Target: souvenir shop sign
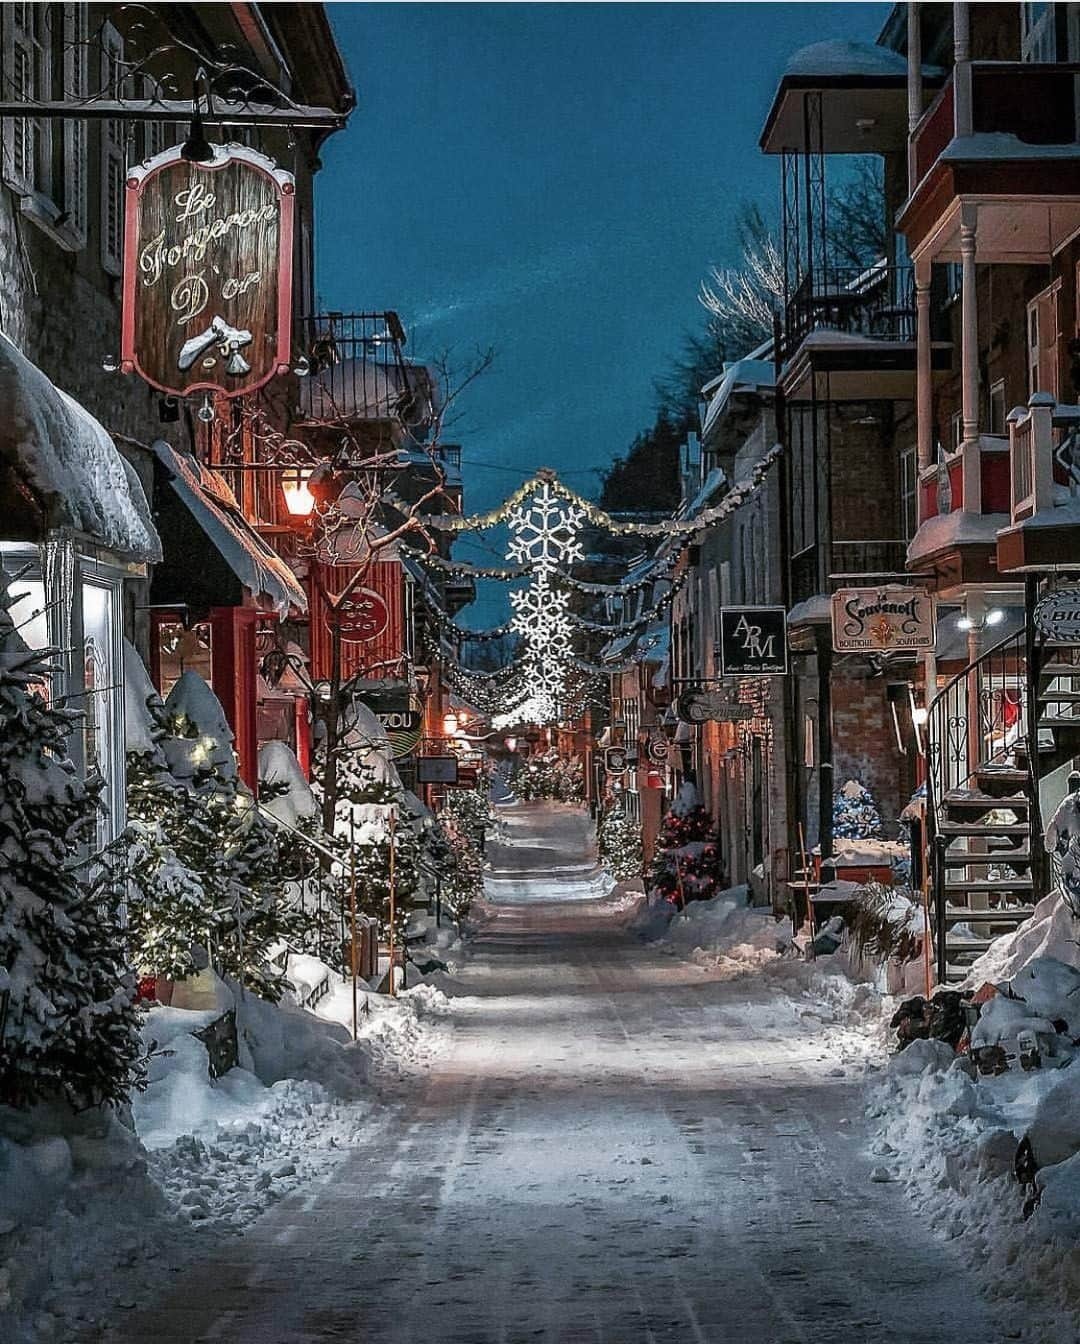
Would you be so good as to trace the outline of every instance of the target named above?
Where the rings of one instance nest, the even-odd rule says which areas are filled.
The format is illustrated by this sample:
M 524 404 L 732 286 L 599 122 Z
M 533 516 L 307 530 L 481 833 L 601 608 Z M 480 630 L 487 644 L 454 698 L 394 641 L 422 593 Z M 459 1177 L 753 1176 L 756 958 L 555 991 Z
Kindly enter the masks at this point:
M 1064 587 L 1043 597 L 1034 607 L 1033 618 L 1037 629 L 1048 639 L 1056 643 L 1080 644 L 1080 587 Z
M 720 651 L 722 675 L 785 675 L 788 670 L 786 612 L 783 607 L 723 607 L 720 611 Z
M 680 720 L 693 724 L 711 721 L 728 722 L 739 722 L 748 721 L 756 717 L 753 705 L 738 703 L 719 693 L 699 690 L 685 692 L 679 699 L 677 706 L 677 713 Z
M 177 146 L 128 171 L 125 220 L 121 369 L 134 372 L 161 391 L 181 397 L 200 392 L 232 397 L 251 392 L 289 369 L 291 350 L 294 179 L 265 156 L 242 146 L 215 147 L 215 157 L 205 164 L 184 161 Z
M 831 605 L 833 650 L 837 652 L 890 652 L 934 649 L 936 636 L 935 598 L 924 590 L 897 585 L 880 587 L 838 590 L 833 596 Z
M 337 621 L 342 642 L 348 644 L 365 643 L 376 639 L 386 631 L 390 622 L 390 613 L 386 602 L 378 592 L 365 588 L 357 588 L 351 593 L 343 606 L 335 613 L 327 613 L 328 624 Z

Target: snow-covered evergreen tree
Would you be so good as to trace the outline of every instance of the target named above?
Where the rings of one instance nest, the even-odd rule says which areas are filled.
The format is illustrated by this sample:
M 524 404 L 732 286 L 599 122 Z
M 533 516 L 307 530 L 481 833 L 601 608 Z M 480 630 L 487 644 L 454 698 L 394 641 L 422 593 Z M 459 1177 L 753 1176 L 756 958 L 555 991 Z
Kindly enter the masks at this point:
M 309 952 L 332 965 L 340 965 L 345 934 L 345 914 L 349 896 L 348 851 L 340 841 L 323 830 L 319 806 L 292 749 L 284 742 L 265 743 L 259 754 L 260 804 L 280 825 L 277 833 L 278 875 L 285 885 L 290 901 L 304 914 L 307 926 L 297 950 Z
M 335 812 L 335 836 L 344 845 L 355 845 L 357 852 L 357 876 L 358 910 L 378 919 L 383 937 L 389 933 L 391 844 L 393 848 L 396 923 L 395 936 L 402 944 L 411 907 L 420 882 L 420 844 L 410 822 L 404 790 L 396 773 L 381 752 L 363 748 L 347 737 L 338 752 L 338 795 Z
M 833 838 L 860 839 L 881 838 L 883 833 L 882 817 L 870 790 L 856 780 L 848 780 L 843 787 L 834 794 L 833 805 Z
M 443 869 L 443 898 L 456 919 L 464 918 L 472 902 L 484 893 L 484 860 L 481 844 L 481 835 L 494 826 L 494 813 L 485 781 L 475 789 L 456 789 L 448 791 L 447 800 L 437 816 L 449 842 L 449 853 Z
M 186 784 L 197 803 L 186 835 L 174 838 L 178 854 L 200 877 L 203 885 L 206 946 L 214 969 L 238 980 L 267 999 L 276 1000 L 283 990 L 281 977 L 268 960 L 271 947 L 280 941 L 301 942 L 309 924 L 305 914 L 291 900 L 279 870 L 277 838 L 272 824 L 260 814 L 250 792 L 239 778 L 230 729 L 219 701 L 205 681 L 194 671 L 186 671 L 173 687 L 165 703 L 168 732 L 161 745 L 174 777 Z
M 44 690 L 50 676 L 45 654 L 30 652 L 17 632 L 6 578 L 0 573 L 0 1103 L 23 1108 L 42 1100 L 64 1098 L 78 1108 L 123 1101 L 142 1076 L 135 977 L 126 963 L 117 913 L 88 881 L 86 861 L 95 841 L 100 784 L 83 784 L 68 756 L 68 739 L 80 716 L 48 703 Z
M 642 850 L 640 826 L 627 812 L 620 801 L 612 799 L 604 807 L 598 824 L 598 846 L 600 858 L 614 878 L 623 881 L 642 876 Z
M 578 758 L 563 760 L 555 749 L 537 756 L 531 757 L 515 777 L 514 786 L 519 798 L 525 801 L 538 800 L 552 800 L 573 803 L 580 802 L 584 795 L 584 774 L 582 764 Z
M 161 743 L 168 737 L 168 718 L 162 702 L 133 646 L 125 645 L 127 831 L 107 853 L 114 897 L 126 900 L 130 954 L 137 968 L 146 976 L 180 980 L 198 970 L 197 948 L 206 946 L 208 924 L 207 897 L 200 874 L 186 863 L 176 849 L 186 850 L 188 836 L 204 824 L 202 802 L 170 772 Z

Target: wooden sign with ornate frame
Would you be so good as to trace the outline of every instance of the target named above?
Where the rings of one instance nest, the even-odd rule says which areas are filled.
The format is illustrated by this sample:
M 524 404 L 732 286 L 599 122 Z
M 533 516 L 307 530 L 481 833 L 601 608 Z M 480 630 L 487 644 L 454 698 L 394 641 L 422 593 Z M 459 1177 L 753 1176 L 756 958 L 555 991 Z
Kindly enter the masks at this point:
M 134 372 L 160 391 L 180 397 L 202 392 L 231 397 L 252 392 L 289 369 L 291 352 L 294 178 L 266 156 L 240 145 L 214 146 L 216 156 L 206 164 L 184 161 L 177 146 L 128 171 L 125 222 L 121 367 L 125 373 Z

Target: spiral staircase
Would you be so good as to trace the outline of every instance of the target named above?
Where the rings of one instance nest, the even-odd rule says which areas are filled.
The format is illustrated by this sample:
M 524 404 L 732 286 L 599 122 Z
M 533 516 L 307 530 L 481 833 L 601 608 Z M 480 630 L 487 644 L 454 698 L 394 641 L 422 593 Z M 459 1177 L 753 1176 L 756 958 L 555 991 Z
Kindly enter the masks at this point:
M 967 666 L 942 689 L 930 705 L 927 718 L 927 845 L 934 941 L 939 981 L 956 983 L 968 977 L 972 963 L 999 939 L 1025 923 L 1049 888 L 1049 867 L 1043 844 L 1043 824 L 1039 804 L 1039 781 L 1080 755 L 1080 646 L 1045 643 L 1030 627 L 1001 641 Z

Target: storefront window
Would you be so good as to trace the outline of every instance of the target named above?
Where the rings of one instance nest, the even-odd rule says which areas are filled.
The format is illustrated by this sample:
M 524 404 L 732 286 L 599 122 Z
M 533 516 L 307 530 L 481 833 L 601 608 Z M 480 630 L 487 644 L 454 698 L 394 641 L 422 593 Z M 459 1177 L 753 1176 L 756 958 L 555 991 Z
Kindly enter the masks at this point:
M 84 711 L 84 755 L 87 773 L 98 772 L 104 781 L 102 800 L 107 811 L 98 819 L 98 843 L 105 844 L 123 829 L 125 815 L 125 766 L 122 668 L 119 614 L 119 589 L 117 585 L 95 580 L 82 583 Z
M 186 627 L 180 620 L 159 616 L 157 620 L 160 688 L 161 695 L 164 699 L 185 671 L 195 671 L 212 686 L 212 637 L 210 623 L 202 622 Z

